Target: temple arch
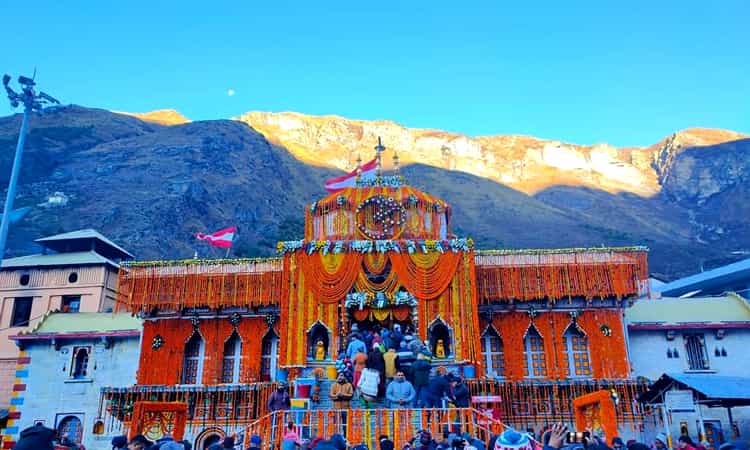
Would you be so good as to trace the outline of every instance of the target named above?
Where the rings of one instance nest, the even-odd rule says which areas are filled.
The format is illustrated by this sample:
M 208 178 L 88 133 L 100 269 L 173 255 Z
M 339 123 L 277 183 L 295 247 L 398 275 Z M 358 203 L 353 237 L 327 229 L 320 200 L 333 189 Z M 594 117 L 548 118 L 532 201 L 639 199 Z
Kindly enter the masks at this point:
M 442 342 L 442 352 L 445 355 L 441 358 L 448 358 L 453 356 L 453 350 L 452 331 L 442 319 L 438 317 L 428 326 L 428 337 L 430 346 L 430 350 L 435 358 L 441 359 L 439 348 Z
M 323 344 L 324 354 L 324 359 L 330 359 L 330 353 L 329 347 L 330 339 L 330 331 L 321 321 L 316 321 L 307 333 L 307 355 L 308 359 L 316 359 L 317 348 L 317 344 L 320 340 Z

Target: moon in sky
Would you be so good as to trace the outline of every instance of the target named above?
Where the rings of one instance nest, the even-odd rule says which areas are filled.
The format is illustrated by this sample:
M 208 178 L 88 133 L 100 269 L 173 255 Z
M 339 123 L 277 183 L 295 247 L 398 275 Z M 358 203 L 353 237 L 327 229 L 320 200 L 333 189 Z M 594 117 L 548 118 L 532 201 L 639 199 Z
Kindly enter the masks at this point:
M 229 96 L 230 97 L 235 95 L 235 90 L 230 88 L 230 89 L 227 90 L 227 96 Z

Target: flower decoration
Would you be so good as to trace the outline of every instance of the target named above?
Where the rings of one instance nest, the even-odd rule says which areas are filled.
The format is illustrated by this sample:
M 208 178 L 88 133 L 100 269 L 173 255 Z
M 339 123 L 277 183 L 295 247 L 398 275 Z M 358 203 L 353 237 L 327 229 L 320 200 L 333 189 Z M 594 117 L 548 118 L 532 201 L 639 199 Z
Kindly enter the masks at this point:
M 234 312 L 230 317 L 230 322 L 232 325 L 232 326 L 236 328 L 239 324 L 241 320 L 241 317 L 239 313 L 238 312 Z
M 411 193 L 408 197 L 407 201 L 410 206 L 416 206 L 418 202 L 418 198 L 416 195 L 412 194 Z
M 196 330 L 199 328 L 200 322 L 200 321 L 199 317 L 195 316 L 196 317 L 191 318 L 191 323 L 194 330 Z
M 314 214 L 317 209 L 318 203 L 319 202 L 315 201 L 311 204 L 310 208 L 310 212 Z
M 158 350 L 163 346 L 165 342 L 163 337 L 161 335 L 157 334 L 153 338 L 151 346 L 153 350 Z
M 382 195 L 375 195 L 366 199 L 356 208 L 357 226 L 360 232 L 372 239 L 382 239 L 396 235 L 405 223 L 406 217 L 406 212 L 402 205 L 392 197 L 386 197 Z
M 601 325 L 600 330 L 603 335 L 607 337 L 609 337 L 612 335 L 612 331 L 610 327 L 606 324 L 602 324 L 604 325 Z
M 344 241 L 340 240 L 334 241 L 305 241 L 301 240 L 291 241 L 282 241 L 277 244 L 277 249 L 280 254 L 293 253 L 303 248 L 308 255 L 317 252 L 325 254 L 331 253 L 338 254 L 348 251 L 358 252 L 363 254 L 372 253 L 385 253 L 392 252 L 401 253 L 405 251 L 412 255 L 418 250 L 424 253 L 438 252 L 443 253 L 449 250 L 456 253 L 473 249 L 473 239 L 454 238 L 450 240 L 406 240 L 402 241 L 390 240 L 358 240 Z
M 392 306 L 401 306 L 405 305 L 412 306 L 417 306 L 417 299 L 411 293 L 404 291 L 398 291 L 392 295 L 379 292 L 374 293 L 370 292 L 355 292 L 347 294 L 345 301 L 346 308 L 355 307 L 361 310 L 365 307 L 380 309 Z
M 342 195 L 340 195 L 336 197 L 336 202 L 338 206 L 342 206 L 346 204 L 346 197 Z

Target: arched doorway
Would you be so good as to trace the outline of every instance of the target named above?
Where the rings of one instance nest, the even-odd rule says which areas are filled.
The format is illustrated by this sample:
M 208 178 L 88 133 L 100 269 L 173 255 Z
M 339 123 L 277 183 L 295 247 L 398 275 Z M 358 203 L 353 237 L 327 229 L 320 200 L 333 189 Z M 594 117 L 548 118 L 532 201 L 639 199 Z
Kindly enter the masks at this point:
M 428 331 L 430 350 L 435 358 L 450 358 L 453 354 L 453 346 L 450 329 L 442 320 L 438 318 L 429 326 Z M 439 355 L 442 351 L 443 356 Z
M 278 341 L 279 339 L 274 330 L 270 329 L 263 338 L 262 341 L 261 369 L 261 380 L 275 382 L 276 380 L 276 374 L 278 354 Z
M 57 429 L 60 440 L 67 439 L 71 442 L 76 443 L 81 443 L 82 441 L 83 429 L 81 420 L 75 416 L 65 416 L 59 423 Z
M 323 360 L 330 358 L 329 341 L 329 330 L 319 321 L 312 326 L 308 332 L 308 338 L 307 353 L 308 359 L 316 359 L 317 342 L 322 342 L 325 353 Z

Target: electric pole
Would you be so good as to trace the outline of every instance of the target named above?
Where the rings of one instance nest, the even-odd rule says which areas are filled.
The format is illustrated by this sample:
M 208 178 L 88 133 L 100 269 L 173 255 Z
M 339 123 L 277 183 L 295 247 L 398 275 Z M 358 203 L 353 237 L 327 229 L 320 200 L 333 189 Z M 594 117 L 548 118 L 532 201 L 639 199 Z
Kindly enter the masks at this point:
M 12 218 L 14 197 L 21 165 L 22 156 L 28 125 L 29 115 L 34 111 L 41 113 L 45 104 L 59 104 L 58 100 L 43 92 L 36 93 L 34 89 L 35 83 L 34 79 L 19 75 L 18 82 L 22 88 L 20 93 L 15 92 L 9 85 L 11 77 L 5 73 L 2 81 L 13 109 L 23 104 L 24 108 L 20 133 L 18 139 L 10 178 L 0 228 L 0 266 L 1 268 L 5 251 L 9 227 Z

